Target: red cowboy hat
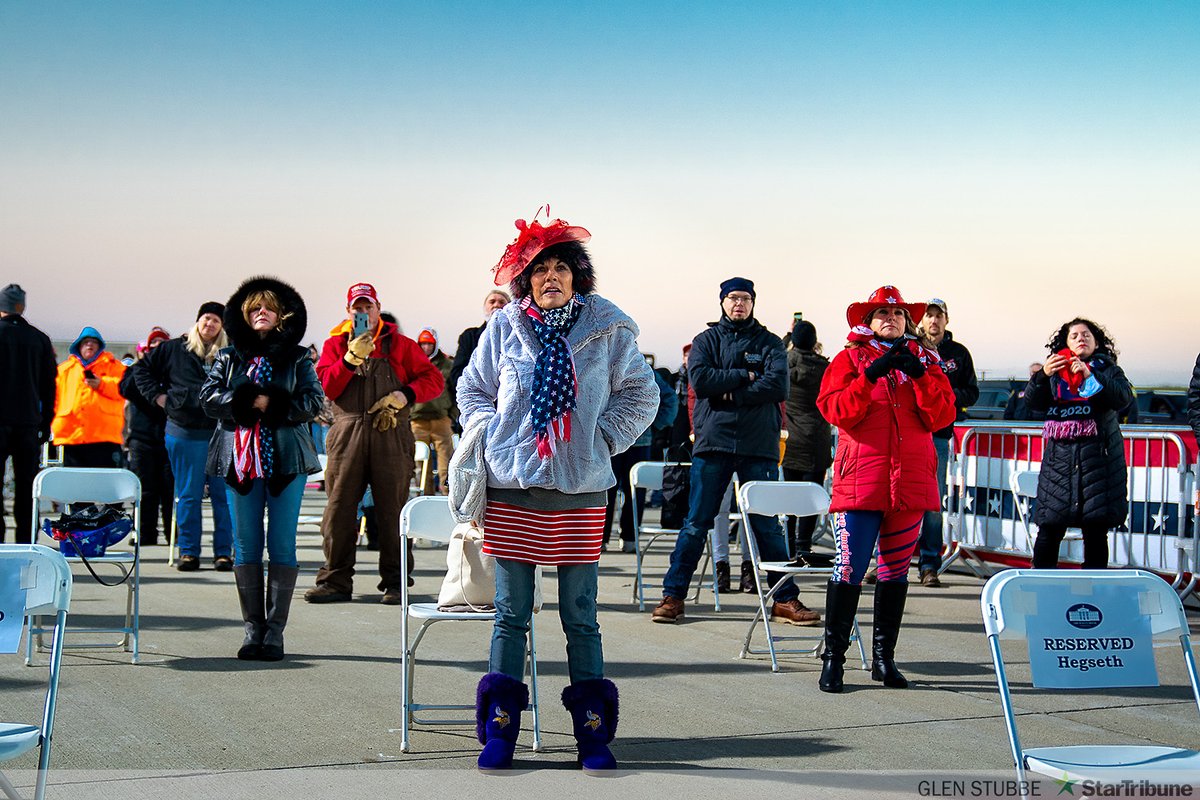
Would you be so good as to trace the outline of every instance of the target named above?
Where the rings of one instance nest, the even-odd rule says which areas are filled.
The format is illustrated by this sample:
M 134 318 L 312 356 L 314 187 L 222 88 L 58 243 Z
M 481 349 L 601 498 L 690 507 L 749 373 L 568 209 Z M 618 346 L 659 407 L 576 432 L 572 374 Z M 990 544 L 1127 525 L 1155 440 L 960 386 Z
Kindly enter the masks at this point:
M 863 325 L 867 316 L 879 308 L 890 307 L 899 307 L 905 309 L 916 324 L 925 314 L 926 303 L 905 303 L 901 294 L 897 288 L 886 284 L 874 291 L 865 302 L 852 303 L 847 309 L 846 316 L 848 324 L 852 327 Z

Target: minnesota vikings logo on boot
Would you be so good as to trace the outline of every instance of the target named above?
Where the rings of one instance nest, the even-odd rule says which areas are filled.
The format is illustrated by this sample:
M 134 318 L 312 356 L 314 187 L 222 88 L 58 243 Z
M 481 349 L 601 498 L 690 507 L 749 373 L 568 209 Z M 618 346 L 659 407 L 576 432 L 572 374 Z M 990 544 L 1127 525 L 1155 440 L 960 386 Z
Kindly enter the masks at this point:
M 520 714 L 529 704 L 529 688 L 519 681 L 502 673 L 487 673 L 480 681 L 477 692 L 477 736 L 483 747 L 478 759 L 478 768 L 485 771 L 511 769 L 516 742 L 520 729 Z

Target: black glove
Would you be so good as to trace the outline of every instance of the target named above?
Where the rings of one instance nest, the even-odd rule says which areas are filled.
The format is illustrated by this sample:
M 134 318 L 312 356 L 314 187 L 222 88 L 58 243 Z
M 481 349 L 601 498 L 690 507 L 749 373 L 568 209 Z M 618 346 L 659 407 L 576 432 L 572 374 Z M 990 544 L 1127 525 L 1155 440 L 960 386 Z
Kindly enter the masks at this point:
M 912 378 L 916 379 L 921 377 L 926 373 L 927 369 L 918 356 L 914 354 L 906 347 L 903 352 L 895 358 L 893 366 L 906 374 Z
M 896 361 L 902 352 L 908 352 L 905 341 L 902 337 L 889 349 L 865 368 L 864 373 L 868 380 L 873 383 L 884 376 L 897 366 Z

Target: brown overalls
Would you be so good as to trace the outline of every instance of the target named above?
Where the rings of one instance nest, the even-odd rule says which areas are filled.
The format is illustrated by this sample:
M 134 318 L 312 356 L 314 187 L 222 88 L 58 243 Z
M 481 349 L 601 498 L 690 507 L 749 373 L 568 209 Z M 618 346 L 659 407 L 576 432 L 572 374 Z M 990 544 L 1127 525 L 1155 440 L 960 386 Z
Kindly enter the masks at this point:
M 367 411 L 377 400 L 402 387 L 387 360 L 393 337 L 387 337 L 382 344 L 380 357 L 371 357 L 358 367 L 342 394 L 333 401 L 334 419 L 326 440 L 328 459 L 325 476 L 328 499 L 322 523 L 323 547 L 326 563 L 318 572 L 315 582 L 351 594 L 358 536 L 357 509 L 369 483 L 372 490 L 379 533 L 379 590 L 400 589 L 405 578 L 400 572 L 399 535 L 400 512 L 407 499 L 414 466 L 415 442 L 410 426 L 408 406 L 398 413 L 396 427 L 382 433 L 373 427 L 374 416 Z

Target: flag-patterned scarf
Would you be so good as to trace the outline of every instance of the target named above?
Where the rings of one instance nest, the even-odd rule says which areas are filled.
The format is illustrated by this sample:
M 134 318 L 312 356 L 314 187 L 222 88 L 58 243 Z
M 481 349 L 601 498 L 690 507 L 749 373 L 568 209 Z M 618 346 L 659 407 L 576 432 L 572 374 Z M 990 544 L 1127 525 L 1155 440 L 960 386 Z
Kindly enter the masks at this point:
M 546 458 L 554 454 L 556 440 L 570 441 L 571 427 L 571 412 L 576 406 L 577 383 L 573 357 L 566 337 L 582 311 L 585 301 L 577 292 L 565 307 L 542 311 L 527 296 L 520 305 L 531 321 L 542 348 L 535 361 L 530 415 L 539 457 Z
M 251 427 L 238 426 L 235 431 L 234 446 L 234 467 L 237 480 L 240 484 L 256 478 L 270 478 L 273 473 L 273 434 L 271 429 L 262 425 L 260 420 Z M 251 381 L 260 386 L 266 385 L 270 381 L 272 374 L 270 362 L 264 356 L 257 356 L 250 361 L 246 374 Z

